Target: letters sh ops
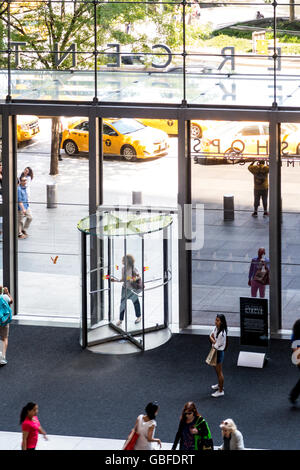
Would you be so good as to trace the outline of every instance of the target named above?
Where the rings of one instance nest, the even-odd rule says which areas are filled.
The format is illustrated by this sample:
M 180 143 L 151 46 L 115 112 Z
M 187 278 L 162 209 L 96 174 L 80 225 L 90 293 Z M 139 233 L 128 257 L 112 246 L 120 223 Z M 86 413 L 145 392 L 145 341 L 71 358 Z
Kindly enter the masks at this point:
M 300 340 L 297 340 L 293 341 L 291 346 L 293 350 L 294 348 L 295 350 L 292 355 L 291 359 L 293 364 L 298 366 L 299 364 L 300 366 Z

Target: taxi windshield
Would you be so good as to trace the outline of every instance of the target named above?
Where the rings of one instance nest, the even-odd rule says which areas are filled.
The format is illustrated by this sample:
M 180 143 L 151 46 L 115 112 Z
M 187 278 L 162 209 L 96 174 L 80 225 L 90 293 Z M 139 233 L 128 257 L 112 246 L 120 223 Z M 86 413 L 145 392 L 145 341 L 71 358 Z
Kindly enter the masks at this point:
M 134 119 L 128 119 L 124 118 L 116 121 L 112 123 L 115 129 L 121 134 L 128 134 L 142 129 L 146 127 L 146 126 L 139 122 Z

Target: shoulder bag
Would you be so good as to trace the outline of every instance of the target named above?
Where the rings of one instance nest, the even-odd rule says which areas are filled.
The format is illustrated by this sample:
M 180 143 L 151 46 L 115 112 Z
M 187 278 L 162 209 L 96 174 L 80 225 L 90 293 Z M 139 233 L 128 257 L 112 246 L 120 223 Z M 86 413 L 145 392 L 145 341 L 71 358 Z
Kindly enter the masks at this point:
M 133 429 L 129 435 L 126 441 L 125 442 L 122 450 L 134 450 L 135 445 L 137 440 L 139 436 L 139 434 Z
M 206 363 L 209 365 L 214 366 L 216 366 L 217 362 L 217 350 L 212 346 L 210 351 L 206 359 Z

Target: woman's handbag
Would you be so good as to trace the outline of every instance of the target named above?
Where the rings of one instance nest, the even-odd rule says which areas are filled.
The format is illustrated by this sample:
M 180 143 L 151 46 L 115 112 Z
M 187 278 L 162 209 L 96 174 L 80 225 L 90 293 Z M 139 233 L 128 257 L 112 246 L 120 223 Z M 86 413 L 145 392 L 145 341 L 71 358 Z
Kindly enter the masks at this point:
M 216 366 L 217 362 L 217 350 L 212 346 L 210 351 L 206 359 L 206 363 L 209 365 L 214 366 Z
M 262 268 L 257 270 L 255 274 L 253 279 L 258 282 L 264 285 L 268 285 L 269 283 L 269 270 L 267 269 L 266 268 L 264 264 L 263 264 Z
M 133 429 L 129 435 L 127 439 L 124 444 L 123 449 L 124 450 L 134 450 L 135 445 L 137 440 L 139 436 L 139 434 Z

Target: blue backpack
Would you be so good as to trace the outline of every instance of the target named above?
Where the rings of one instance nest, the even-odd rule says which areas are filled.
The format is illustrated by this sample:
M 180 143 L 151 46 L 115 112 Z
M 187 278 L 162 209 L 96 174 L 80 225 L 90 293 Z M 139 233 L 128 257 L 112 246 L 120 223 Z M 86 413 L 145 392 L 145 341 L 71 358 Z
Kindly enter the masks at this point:
M 12 321 L 12 310 L 8 303 L 7 302 L 3 297 L 4 296 L 0 295 L 0 326 L 5 326 Z

